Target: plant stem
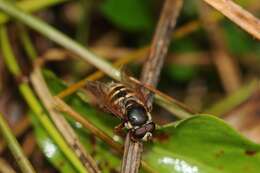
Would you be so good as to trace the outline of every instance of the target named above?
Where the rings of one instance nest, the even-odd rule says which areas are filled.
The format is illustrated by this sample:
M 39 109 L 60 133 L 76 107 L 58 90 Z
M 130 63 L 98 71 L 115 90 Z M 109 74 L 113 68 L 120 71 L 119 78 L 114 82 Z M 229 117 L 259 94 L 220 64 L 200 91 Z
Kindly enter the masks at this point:
M 22 43 L 27 54 L 31 61 L 35 60 L 37 58 L 37 54 L 35 49 L 30 39 L 30 37 L 26 27 L 21 24 L 18 24 L 19 31 L 20 31 L 19 33 L 20 39 Z
M 79 172 L 83 173 L 87 172 L 84 167 L 78 159 L 75 154 L 68 146 L 60 134 L 50 120 L 39 102 L 31 89 L 28 84 L 29 83 L 24 82 L 19 84 L 19 89 L 22 95 L 29 106 L 35 114 L 37 118 L 41 124 L 56 143 L 67 158 L 67 159 L 71 161 L 71 162 Z M 5 27 L 3 25 L 0 29 L 0 39 L 3 56 L 7 65 L 7 66 L 12 74 L 17 78 L 21 77 L 21 71 L 16 61 L 16 59 L 12 51 Z M 9 63 L 14 63 L 12 64 Z M 17 67 L 15 68 L 12 67 Z
M 159 22 L 157 25 L 155 33 L 153 37 L 152 45 L 147 59 L 143 67 L 141 77 L 141 82 L 155 87 L 159 81 L 159 77 L 160 73 L 168 48 L 171 39 L 171 35 L 174 28 L 181 9 L 183 2 L 182 0 L 165 0 L 162 11 L 160 17 Z M 123 161 L 121 167 L 121 173 L 138 173 L 143 149 L 143 143 L 140 141 L 135 141 L 131 140 L 131 134 L 129 131 L 125 139 Z M 148 103 L 146 104 L 152 105 L 153 97 L 149 97 Z M 149 92 L 144 94 L 151 94 Z
M 19 144 L 14 135 L 13 135 L 11 130 L 7 124 L 7 123 L 4 118 L 2 114 L 0 112 L 0 129 L 2 133 L 2 134 L 6 141 L 8 146 L 12 153 L 20 168 L 23 173 L 35 173 L 35 171 L 34 169 L 30 163 L 27 159 L 22 150 Z

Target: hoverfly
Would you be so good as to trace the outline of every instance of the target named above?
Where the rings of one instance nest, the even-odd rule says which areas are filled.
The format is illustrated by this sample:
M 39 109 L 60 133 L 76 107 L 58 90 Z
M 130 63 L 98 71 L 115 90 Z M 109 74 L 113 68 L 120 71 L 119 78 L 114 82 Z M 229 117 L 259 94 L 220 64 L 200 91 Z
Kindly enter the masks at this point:
M 152 138 L 152 133 L 155 129 L 155 124 L 152 120 L 151 113 L 152 105 L 148 103 L 148 99 L 153 95 L 151 94 L 145 94 L 147 90 L 145 87 L 139 84 L 132 82 L 130 78 L 126 73 L 122 72 L 121 78 L 121 82 L 116 82 L 104 83 L 96 81 L 88 81 L 86 85 L 87 90 L 95 97 L 98 103 L 104 110 L 113 114 L 117 117 L 123 121 L 114 129 L 121 130 L 125 127 L 126 129 L 130 130 L 132 140 L 138 140 L 147 141 Z

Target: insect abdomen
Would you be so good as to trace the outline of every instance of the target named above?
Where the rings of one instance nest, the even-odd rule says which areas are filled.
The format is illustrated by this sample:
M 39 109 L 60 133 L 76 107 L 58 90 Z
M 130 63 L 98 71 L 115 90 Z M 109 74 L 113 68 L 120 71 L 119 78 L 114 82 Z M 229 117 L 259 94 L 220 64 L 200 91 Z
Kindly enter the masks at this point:
M 128 103 L 131 102 L 139 102 L 135 100 L 137 99 L 136 94 L 136 93 L 127 87 L 123 86 L 125 85 L 119 84 L 114 84 L 111 88 L 108 95 L 109 97 L 109 99 L 112 103 L 117 104 L 121 101 L 125 102 L 124 103 L 124 106 L 127 107 Z

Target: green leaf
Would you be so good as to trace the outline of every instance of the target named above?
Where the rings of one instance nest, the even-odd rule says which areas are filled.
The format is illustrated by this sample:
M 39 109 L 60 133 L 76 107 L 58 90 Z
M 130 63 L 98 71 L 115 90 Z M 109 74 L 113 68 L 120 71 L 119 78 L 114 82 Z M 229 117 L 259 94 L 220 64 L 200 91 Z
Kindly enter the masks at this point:
M 106 0 L 101 6 L 101 8 L 100 8 L 102 12 L 105 16 L 107 18 L 112 22 L 119 27 L 129 31 L 142 31 L 150 29 L 153 25 L 151 12 L 149 7 L 151 2 L 147 0 Z
M 31 120 L 34 130 L 34 135 L 35 133 L 36 140 L 39 146 L 48 160 L 52 163 L 57 170 L 62 173 L 69 173 L 76 172 L 76 171 L 69 161 L 68 161 L 64 155 L 58 147 L 50 137 L 46 131 L 37 120 L 33 114 L 31 112 L 30 114 Z
M 251 142 L 240 135 L 223 121 L 217 118 L 210 116 L 196 116 L 180 122 L 175 126 L 171 126 L 167 127 L 160 132 L 163 134 L 164 139 L 155 141 L 148 149 L 147 153 L 144 157 L 147 162 L 155 169 L 161 172 L 174 173 L 246 173 L 258 173 L 260 170 L 260 145 Z

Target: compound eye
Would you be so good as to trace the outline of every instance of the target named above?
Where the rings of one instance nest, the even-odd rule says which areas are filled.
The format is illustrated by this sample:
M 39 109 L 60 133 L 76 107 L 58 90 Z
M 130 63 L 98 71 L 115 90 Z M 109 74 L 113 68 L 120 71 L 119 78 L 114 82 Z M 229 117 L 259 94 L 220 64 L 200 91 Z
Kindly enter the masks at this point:
M 145 127 L 143 127 L 136 129 L 133 133 L 134 137 L 138 139 L 142 139 L 145 135 L 147 131 L 146 131 Z
M 155 124 L 152 122 L 148 124 L 146 124 L 140 128 L 134 130 L 133 135 L 133 136 L 138 139 L 142 139 L 146 136 L 144 135 L 148 135 L 147 137 L 148 139 L 150 135 L 150 137 L 152 136 L 152 132 L 153 132 L 155 128 Z
M 129 110 L 128 109 L 127 115 L 130 122 L 133 126 L 140 126 L 146 123 L 148 119 L 148 117 L 146 111 L 143 107 L 139 106 L 138 107 L 134 107 Z

